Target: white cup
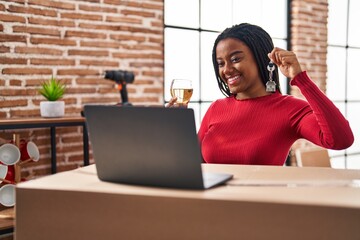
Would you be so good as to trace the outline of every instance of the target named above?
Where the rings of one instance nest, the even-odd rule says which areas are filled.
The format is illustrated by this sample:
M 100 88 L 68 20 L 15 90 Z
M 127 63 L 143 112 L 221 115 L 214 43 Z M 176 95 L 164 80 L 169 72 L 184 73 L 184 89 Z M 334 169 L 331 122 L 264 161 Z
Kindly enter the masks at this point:
M 16 145 L 8 143 L 4 144 L 0 147 L 0 160 L 3 164 L 8 165 L 13 165 L 19 161 L 21 156 L 20 150 L 19 149 Z
M 35 143 L 31 141 L 28 141 L 22 140 L 20 144 L 20 146 L 21 160 L 24 161 L 31 159 L 31 160 L 36 162 L 39 161 L 40 157 L 39 149 Z
M 6 165 L 0 164 L 0 184 L 3 180 L 4 178 L 5 180 L 8 170 L 8 166 Z
M 1 179 L 5 179 L 8 171 L 8 166 L 6 165 L 0 164 L 0 179 Z M 1 180 L 0 181 L 1 183 Z
M 5 184 L 7 185 L 3 185 L 0 189 L 0 204 L 1 204 L 7 207 L 11 207 L 15 205 L 15 185 L 13 184 Z

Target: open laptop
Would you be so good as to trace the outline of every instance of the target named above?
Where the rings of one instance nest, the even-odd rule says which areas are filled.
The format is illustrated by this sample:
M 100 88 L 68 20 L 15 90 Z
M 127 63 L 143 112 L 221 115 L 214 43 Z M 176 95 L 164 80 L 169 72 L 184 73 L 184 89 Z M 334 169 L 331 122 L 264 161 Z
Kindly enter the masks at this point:
M 94 105 L 85 105 L 84 111 L 98 176 L 100 180 L 120 183 L 164 187 L 188 189 L 206 189 L 224 183 L 233 177 L 229 174 L 215 173 L 202 173 L 201 165 L 202 159 L 196 131 L 193 109 L 154 107 L 129 107 Z

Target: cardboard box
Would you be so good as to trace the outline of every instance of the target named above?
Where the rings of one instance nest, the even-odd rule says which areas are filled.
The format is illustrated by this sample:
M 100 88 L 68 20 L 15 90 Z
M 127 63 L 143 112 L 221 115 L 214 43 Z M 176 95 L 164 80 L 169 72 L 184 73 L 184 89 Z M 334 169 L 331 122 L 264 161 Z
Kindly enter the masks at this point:
M 17 240 L 64 239 L 187 239 L 346 239 L 360 239 L 360 189 L 353 180 L 360 179 L 360 171 L 316 168 L 273 167 L 257 166 L 211 165 L 203 165 L 204 171 L 225 172 L 233 173 L 235 178 L 227 185 L 203 191 L 181 190 L 135 186 L 98 181 L 94 165 L 58 174 L 19 184 L 16 191 L 16 220 L 15 235 Z

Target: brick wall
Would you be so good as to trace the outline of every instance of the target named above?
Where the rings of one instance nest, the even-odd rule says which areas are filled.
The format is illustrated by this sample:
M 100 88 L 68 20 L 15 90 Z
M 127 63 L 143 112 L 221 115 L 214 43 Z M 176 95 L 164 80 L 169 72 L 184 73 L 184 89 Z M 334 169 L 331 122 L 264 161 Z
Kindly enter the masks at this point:
M 120 101 L 120 96 L 113 81 L 103 79 L 105 70 L 126 70 L 135 72 L 135 83 L 128 85 L 129 101 L 136 105 L 140 104 L 151 105 L 163 104 L 163 0 L 131 0 L 127 1 L 119 0 L 21 0 L 5 1 L 1 0 L 0 8 L 0 118 L 40 117 L 39 104 L 43 98 L 37 91 L 41 82 L 48 79 L 53 75 L 67 84 L 68 89 L 64 99 L 66 105 L 65 116 L 79 116 L 84 104 L 96 103 L 107 104 L 114 104 Z M 82 136 L 80 127 L 57 128 L 57 159 L 59 171 L 72 169 L 82 165 L 83 158 L 82 151 Z M 41 158 L 38 163 L 29 165 L 23 170 L 25 175 L 29 174 L 42 175 L 50 173 L 50 148 L 49 129 L 31 129 L 16 131 L 23 138 L 32 140 L 39 146 Z M 2 131 L 0 137 L 6 139 L 11 139 L 13 131 Z
M 327 51 L 327 28 L 328 6 L 327 0 L 292 0 L 292 18 L 291 33 L 292 37 L 291 41 L 292 49 L 297 55 L 302 65 L 302 68 L 307 71 L 310 76 L 323 91 L 326 91 L 326 77 L 327 67 L 326 63 Z
M 296 53 L 301 64 L 303 70 L 306 70 L 311 79 L 326 93 L 326 81 L 327 67 L 326 63 L 327 53 L 327 28 L 328 6 L 328 0 L 292 0 L 291 39 L 292 50 Z M 298 140 L 293 147 L 294 148 L 313 146 L 313 144 L 305 140 Z M 298 89 L 295 87 L 291 89 L 291 94 L 300 97 L 302 97 Z M 292 154 L 292 163 L 294 163 L 294 157 Z

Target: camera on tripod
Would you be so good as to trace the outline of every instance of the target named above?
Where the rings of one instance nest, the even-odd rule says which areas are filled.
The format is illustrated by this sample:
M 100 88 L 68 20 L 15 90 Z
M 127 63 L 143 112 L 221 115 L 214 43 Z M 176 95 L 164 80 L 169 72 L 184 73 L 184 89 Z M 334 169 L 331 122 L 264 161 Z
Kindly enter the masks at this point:
M 128 97 L 127 93 L 126 84 L 135 82 L 134 81 L 134 73 L 132 72 L 121 70 L 108 70 L 110 71 L 105 71 L 105 75 L 104 78 L 110 80 L 115 81 L 115 82 L 118 86 L 118 87 L 121 97 L 122 103 L 121 101 L 120 105 L 130 105 L 132 104 L 128 102 Z

